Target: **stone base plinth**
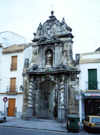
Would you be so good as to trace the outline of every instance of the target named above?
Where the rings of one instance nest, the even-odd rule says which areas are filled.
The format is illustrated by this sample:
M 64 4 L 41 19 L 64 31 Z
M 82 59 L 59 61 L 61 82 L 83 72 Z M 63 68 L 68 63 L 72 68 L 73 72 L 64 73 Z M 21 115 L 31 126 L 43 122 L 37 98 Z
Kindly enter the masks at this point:
M 52 66 L 51 65 L 47 65 L 44 67 L 48 68 Z
M 33 107 L 27 107 L 27 118 L 32 118 L 33 117 L 33 113 L 34 109 Z
M 58 111 L 58 119 L 62 121 L 65 119 L 65 109 L 63 108 L 59 108 Z

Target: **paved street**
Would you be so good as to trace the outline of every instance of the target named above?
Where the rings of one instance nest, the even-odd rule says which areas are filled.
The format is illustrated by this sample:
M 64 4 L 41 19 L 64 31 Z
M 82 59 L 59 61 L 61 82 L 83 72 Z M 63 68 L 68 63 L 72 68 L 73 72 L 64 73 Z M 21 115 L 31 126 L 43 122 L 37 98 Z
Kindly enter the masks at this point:
M 21 119 L 11 118 L 12 117 L 7 117 L 7 122 L 3 123 L 0 123 L 0 126 L 7 127 L 13 127 L 22 128 L 37 129 L 43 130 L 56 131 L 67 132 L 66 125 L 66 123 L 63 123 L 61 128 L 61 123 L 60 123 L 55 120 L 51 120 L 41 119 L 34 119 L 30 121 L 25 120 Z
M 85 132 L 87 131 L 82 130 L 78 133 L 74 133 L 72 132 L 68 133 L 62 132 L 58 131 L 60 132 L 54 131 L 48 131 L 44 130 L 32 129 L 22 128 L 8 127 L 0 127 L 0 135 L 65 135 L 63 134 L 72 135 L 85 135 L 83 134 L 88 135 L 95 135 L 95 134 Z M 99 133 L 97 134 L 96 135 L 100 135 Z
M 3 123 L 0 123 L 0 135 L 23 135 L 21 134 L 28 135 L 41 135 L 39 134 L 47 135 L 51 134 L 54 135 L 58 134 L 59 135 L 67 134 L 68 135 L 85 135 L 83 134 L 88 135 L 95 135 L 91 133 L 89 133 L 83 130 L 83 125 L 81 124 L 80 128 L 79 133 L 68 132 L 66 128 L 66 123 L 63 123 L 61 128 L 61 123 L 60 123 L 55 120 L 50 120 L 38 119 L 34 119 L 30 121 L 23 120 L 21 119 L 17 119 L 13 117 L 14 118 L 8 117 L 7 118 L 7 122 Z M 95 134 L 98 135 L 100 135 L 100 133 Z

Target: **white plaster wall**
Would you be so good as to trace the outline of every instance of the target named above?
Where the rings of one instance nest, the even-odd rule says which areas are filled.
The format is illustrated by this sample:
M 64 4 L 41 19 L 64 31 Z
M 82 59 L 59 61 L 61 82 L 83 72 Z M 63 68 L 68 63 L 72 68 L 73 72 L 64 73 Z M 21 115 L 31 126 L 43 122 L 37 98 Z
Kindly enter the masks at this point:
M 2 87 L 1 85 L 2 92 L 6 92 L 6 87 L 9 86 L 10 86 L 10 78 L 16 77 L 16 85 L 18 89 L 17 89 L 19 93 L 19 89 L 20 85 L 24 84 L 23 83 L 23 79 L 22 74 L 24 62 L 24 56 L 23 52 L 17 52 L 19 53 L 15 53 L 3 54 L 2 61 L 3 61 L 2 64 Z M 15 71 L 10 71 L 11 64 L 12 56 L 17 56 L 17 70 Z
M 0 90 L 1 92 L 1 87 L 2 75 L 2 52 L 1 54 L 2 48 L 0 46 Z
M 14 44 L 22 44 L 26 43 L 26 38 L 23 37 L 17 34 L 10 31 L 4 31 L 6 32 L 1 32 L 0 35 L 0 43 L 3 43 L 3 47 L 7 47 Z
M 86 59 L 93 58 L 91 59 L 96 58 L 100 58 L 100 54 L 92 54 L 88 55 L 84 55 L 83 54 L 82 59 Z
M 79 86 L 81 90 L 86 90 L 86 81 L 88 81 L 88 69 L 97 69 L 97 80 L 99 83 L 99 90 L 100 88 L 100 63 L 92 63 L 94 64 L 90 63 L 92 64 L 80 64 L 80 72 L 81 70 L 80 75 L 80 82 L 79 80 L 80 84 L 79 82 L 80 85 Z
M 32 46 L 31 46 L 27 48 L 25 48 L 24 53 L 24 61 L 27 57 L 29 60 L 29 64 L 31 62 L 32 56 Z
M 21 89 L 18 88 L 22 85 L 23 85 L 23 76 L 22 76 L 24 61 L 24 53 L 22 52 L 18 52 L 16 53 L 2 54 L 2 75 L 1 88 L 0 92 L 2 93 L 6 93 L 6 89 L 8 85 L 10 88 L 10 78 L 16 77 L 16 80 L 17 92 L 23 92 L 19 90 Z M 9 98 L 15 98 L 16 100 L 15 108 L 16 106 L 17 108 L 17 112 L 16 117 L 19 118 L 21 117 L 22 112 L 23 96 L 22 94 L 14 95 L 0 94 L 0 110 L 2 111 L 4 110 L 4 106 L 3 99 L 5 96 Z M 10 71 L 11 62 L 12 58 L 12 56 L 17 56 L 17 70 L 15 71 Z M 8 107 L 8 103 L 7 101 L 6 107 Z
M 1 71 L 0 69 L 0 76 L 2 72 L 2 81 L 0 81 L 1 85 L 0 93 L 6 93 L 6 89 L 8 85 L 10 88 L 10 78 L 16 77 L 16 80 L 17 92 L 23 92 L 21 91 L 20 91 L 19 87 L 22 85 L 23 87 L 23 78 L 22 74 L 24 65 L 24 60 L 27 58 L 29 58 L 29 61 L 31 61 L 32 55 L 32 48 L 31 46 L 27 48 L 22 52 L 10 53 L 6 54 L 2 54 L 1 51 L 0 52 L 0 56 L 2 55 L 2 70 L 0 65 L 0 67 Z M 15 107 L 17 107 L 17 112 L 16 117 L 19 118 L 21 117 L 22 111 L 23 99 L 23 95 L 21 94 L 14 95 L 0 94 L 0 110 L 3 111 L 4 111 L 4 106 L 3 99 L 5 96 L 9 99 L 10 98 L 15 98 L 16 100 Z M 15 71 L 10 71 L 11 64 L 12 60 L 12 56 L 17 56 L 17 70 Z M 6 104 L 6 107 L 8 107 L 8 101 Z M 1 60 L 1 56 L 0 58 Z

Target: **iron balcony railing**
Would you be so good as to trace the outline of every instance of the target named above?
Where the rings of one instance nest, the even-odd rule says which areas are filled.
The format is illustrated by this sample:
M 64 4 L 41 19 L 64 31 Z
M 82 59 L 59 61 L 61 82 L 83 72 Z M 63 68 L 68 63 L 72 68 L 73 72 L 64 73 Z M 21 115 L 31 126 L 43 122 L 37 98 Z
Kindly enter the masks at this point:
M 6 93 L 11 94 L 9 93 L 13 94 L 16 94 L 17 92 L 17 86 L 7 86 L 6 89 Z
M 12 65 L 11 63 L 11 67 L 10 70 L 17 70 L 17 63 L 13 63 Z
M 98 81 L 86 81 L 86 90 L 100 90 L 100 82 Z

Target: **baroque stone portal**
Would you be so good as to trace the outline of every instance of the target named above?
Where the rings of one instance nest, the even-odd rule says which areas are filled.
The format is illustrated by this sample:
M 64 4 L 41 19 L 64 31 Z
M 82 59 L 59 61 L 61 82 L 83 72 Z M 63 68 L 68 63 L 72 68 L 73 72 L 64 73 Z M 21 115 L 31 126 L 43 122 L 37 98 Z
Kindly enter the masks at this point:
M 47 21 L 43 23 L 43 25 L 40 23 L 38 28 L 37 29 L 36 33 L 34 33 L 34 37 L 32 41 L 33 41 L 32 50 L 33 53 L 31 62 L 29 66 L 25 66 L 23 72 L 24 81 L 23 102 L 23 117 L 27 117 L 29 118 L 33 117 L 42 118 L 53 118 L 64 119 L 67 113 L 72 114 L 78 114 L 78 102 L 75 98 L 75 95 L 79 94 L 78 93 L 78 79 L 77 74 L 79 74 L 79 70 L 77 69 L 77 65 L 75 64 L 75 60 L 73 60 L 72 48 L 73 40 L 72 42 L 73 36 L 71 32 L 73 30 L 65 23 L 65 19 L 63 18 L 61 23 L 54 15 L 54 13 L 52 10 L 51 15 Z

